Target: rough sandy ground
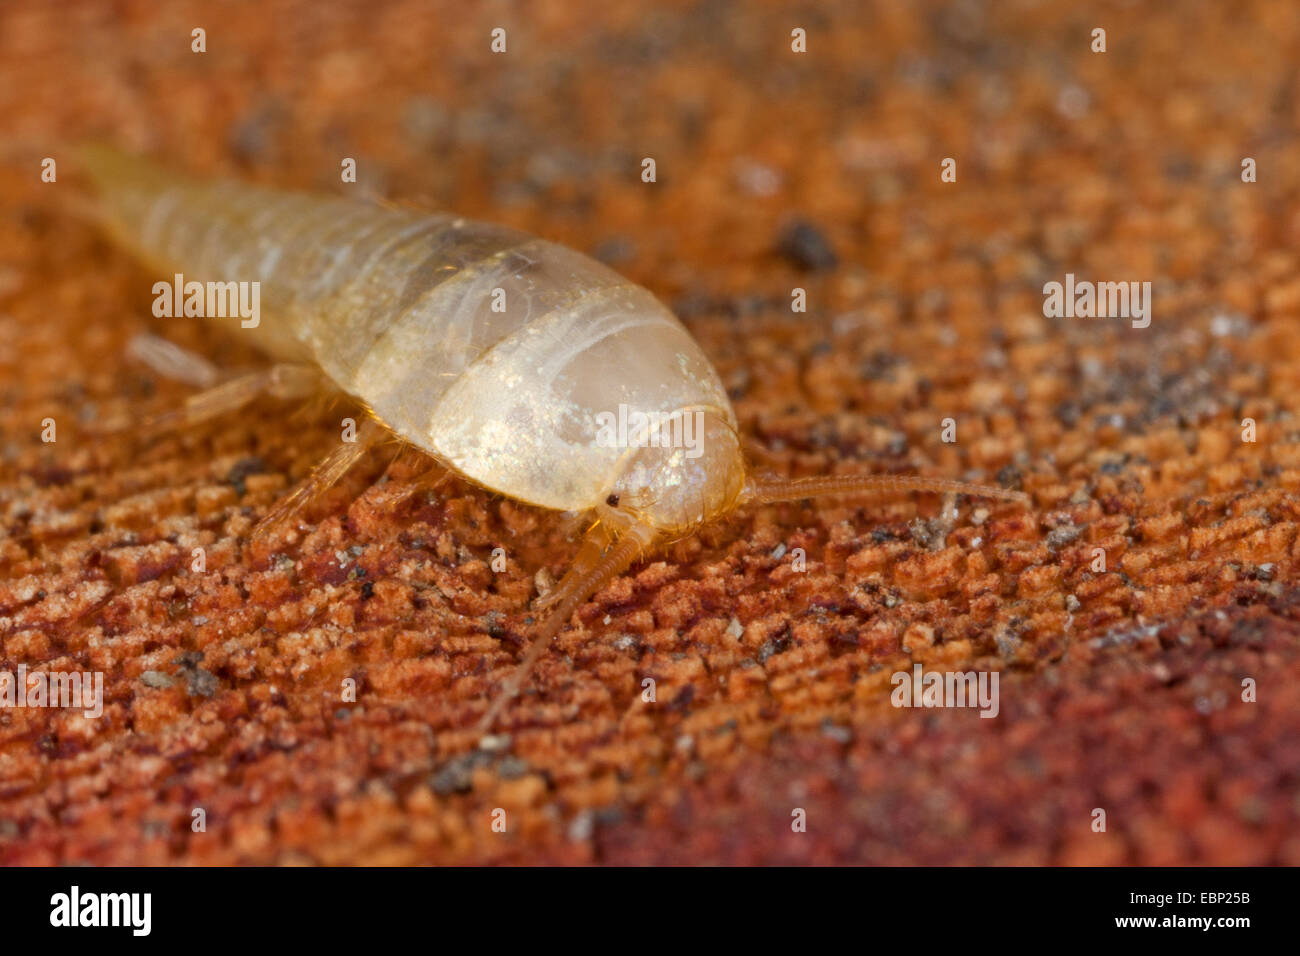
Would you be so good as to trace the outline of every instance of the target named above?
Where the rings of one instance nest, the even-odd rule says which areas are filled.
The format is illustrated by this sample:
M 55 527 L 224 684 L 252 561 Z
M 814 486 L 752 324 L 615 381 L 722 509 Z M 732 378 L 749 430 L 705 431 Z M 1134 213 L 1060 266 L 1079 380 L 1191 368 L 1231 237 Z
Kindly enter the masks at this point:
M 0 396 L 0 669 L 102 670 L 107 684 L 104 716 L 31 709 L 0 710 L 0 861 L 11 863 L 823 862 L 1300 863 L 1300 593 L 1296 588 L 1300 431 L 1292 411 L 1300 375 L 1296 99 L 1300 7 L 1292 3 L 1044 4 L 656 3 L 652 14 L 627 4 L 229 3 L 216 12 L 145 1 L 6 4 L 0 12 Z M 1033 509 L 965 502 L 948 528 L 935 498 L 786 505 L 740 515 L 614 582 L 583 609 L 505 720 L 509 745 L 482 752 L 469 728 L 519 650 L 538 568 L 558 576 L 575 550 L 562 521 L 459 483 L 399 501 L 421 463 L 380 453 L 313 508 L 273 555 L 247 548 L 247 530 L 337 439 L 338 412 L 265 402 L 241 415 L 142 447 L 92 432 L 171 407 L 186 392 L 125 359 L 127 338 L 152 327 L 230 367 L 257 362 L 189 322 L 152 319 L 149 275 L 56 205 L 73 182 L 40 183 L 38 158 L 99 137 L 195 172 L 338 192 L 349 187 L 508 223 L 596 254 L 673 305 L 718 365 L 743 426 L 783 473 L 814 474 L 847 467 L 1003 481 L 1032 493 Z M 1043 318 L 1042 284 L 1065 275 L 1154 282 L 1153 322 Z M 891 708 L 890 675 L 917 662 L 929 669 L 999 671 L 1000 714 Z M 358 187 L 338 184 L 340 157 L 359 159 Z M 493 26 L 507 27 L 508 53 L 488 51 Z M 189 52 L 193 27 L 208 28 L 208 53 Z M 808 290 L 808 313 L 789 312 L 795 285 Z M 794 26 L 808 30 L 808 54 L 790 52 Z M 642 157 L 657 159 L 658 183 L 640 182 Z M 958 159 L 958 182 L 940 182 L 942 158 Z M 1242 157 L 1258 161 L 1258 183 L 1241 183 Z M 1096 26 L 1108 30 L 1108 53 L 1089 52 Z M 188 570 L 193 547 L 207 549 L 207 572 Z M 346 677 L 360 685 L 356 704 L 339 700 Z M 57 443 L 40 442 L 44 418 L 58 422 Z M 657 681 L 657 703 L 641 702 L 643 678 Z M 940 440 L 945 417 L 957 421 L 958 442 Z M 488 566 L 495 547 L 509 554 L 505 573 Z

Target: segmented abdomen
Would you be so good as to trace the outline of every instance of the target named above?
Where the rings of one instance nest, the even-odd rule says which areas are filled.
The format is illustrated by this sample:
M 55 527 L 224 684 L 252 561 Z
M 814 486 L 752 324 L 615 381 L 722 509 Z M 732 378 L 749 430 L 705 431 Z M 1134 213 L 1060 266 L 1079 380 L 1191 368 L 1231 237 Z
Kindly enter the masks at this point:
M 91 156 L 110 231 L 169 279 L 175 270 L 196 281 L 259 281 L 262 309 L 258 328 L 240 329 L 238 317 L 218 321 L 281 359 L 313 361 L 341 388 L 366 403 L 391 429 L 487 487 L 548 508 L 577 509 L 595 504 L 622 450 L 597 443 L 595 415 L 618 407 L 667 412 L 688 406 L 714 407 L 735 424 L 729 403 L 714 370 L 684 328 L 652 295 L 596 261 L 567 248 L 495 225 L 341 199 L 321 198 L 230 183 L 203 183 L 175 177 L 110 153 Z

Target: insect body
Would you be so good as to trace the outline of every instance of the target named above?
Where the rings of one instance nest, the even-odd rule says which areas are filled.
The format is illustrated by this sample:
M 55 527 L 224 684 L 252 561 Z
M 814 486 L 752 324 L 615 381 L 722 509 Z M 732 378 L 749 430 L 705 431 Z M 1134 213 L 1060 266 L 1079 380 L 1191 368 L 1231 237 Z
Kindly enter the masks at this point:
M 111 152 L 88 151 L 87 166 L 98 185 L 101 221 L 110 233 L 166 277 L 178 272 L 199 281 L 260 282 L 262 313 L 256 327 L 238 329 L 280 363 L 268 372 L 227 382 L 190 398 L 181 420 L 194 421 L 237 406 L 263 391 L 299 395 L 319 374 L 366 406 L 374 418 L 370 434 L 391 433 L 486 489 L 541 507 L 590 513 L 596 521 L 572 568 L 548 598 L 550 610 L 523 659 L 479 724 L 486 729 L 556 633 L 586 598 L 656 545 L 685 535 L 747 503 L 887 489 L 946 491 L 1024 500 L 1018 492 L 929 478 L 842 475 L 791 480 L 755 478 L 746 470 L 733 411 L 716 372 L 685 328 L 652 294 L 583 254 L 503 227 L 337 199 L 325 199 L 229 183 L 202 183 L 170 175 Z M 597 421 L 627 407 L 665 424 L 691 419 L 695 426 L 693 447 L 656 440 L 626 443 L 599 441 Z M 363 444 L 335 453 L 289 501 L 298 502 L 336 479 L 365 450 Z

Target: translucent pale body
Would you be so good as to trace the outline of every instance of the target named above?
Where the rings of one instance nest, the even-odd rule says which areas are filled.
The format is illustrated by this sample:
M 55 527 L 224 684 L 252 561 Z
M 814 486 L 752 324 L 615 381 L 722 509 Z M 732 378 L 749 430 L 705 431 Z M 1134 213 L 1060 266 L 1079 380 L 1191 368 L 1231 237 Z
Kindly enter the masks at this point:
M 91 167 L 100 182 L 104 217 L 115 236 L 169 280 L 178 271 L 188 281 L 255 281 L 261 283 L 261 317 L 257 328 L 240 328 L 239 318 L 213 319 L 278 359 L 313 362 L 342 390 L 357 398 L 394 432 L 484 487 L 536 505 L 565 510 L 590 509 L 611 489 L 628 450 L 600 444 L 595 416 L 625 406 L 645 413 L 707 408 L 734 428 L 735 416 L 715 371 L 682 325 L 654 296 L 599 263 L 564 247 L 492 225 L 338 199 L 324 199 L 228 183 L 197 183 L 108 154 L 91 154 Z

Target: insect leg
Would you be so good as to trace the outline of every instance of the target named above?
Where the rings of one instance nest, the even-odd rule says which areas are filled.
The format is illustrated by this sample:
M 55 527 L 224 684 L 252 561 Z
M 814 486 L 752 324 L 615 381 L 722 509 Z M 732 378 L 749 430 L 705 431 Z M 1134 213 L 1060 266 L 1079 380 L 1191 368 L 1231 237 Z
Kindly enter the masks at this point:
M 251 537 L 255 541 L 265 537 L 339 481 L 347 471 L 371 449 L 388 435 L 387 429 L 374 420 L 366 420 L 357 430 L 354 441 L 342 443 L 314 468 L 312 473 L 276 504 L 253 530 Z
M 159 376 L 198 388 L 209 389 L 217 384 L 221 377 L 220 370 L 203 356 L 188 350 L 162 337 L 149 333 L 143 333 L 133 337 L 126 346 L 128 356 L 142 363 Z
M 439 462 L 435 462 L 432 466 L 409 482 L 396 493 L 391 500 L 389 507 L 394 507 L 417 495 L 432 493 L 438 489 L 452 477 L 453 472 Z
M 278 398 L 296 398 L 305 397 L 319 390 L 324 380 L 318 370 L 311 366 L 295 364 L 278 364 L 265 369 L 241 375 L 190 396 L 178 408 L 147 419 L 142 426 L 144 430 L 153 432 L 192 427 L 242 407 L 263 394 Z
M 476 733 L 485 734 L 490 730 L 496 718 L 507 702 L 518 694 L 520 687 L 552 640 L 581 604 L 634 562 L 654 540 L 653 532 L 635 526 L 608 547 L 593 566 L 583 567 L 576 564 L 569 570 L 556 588 L 560 595 L 554 607 L 537 632 L 521 660 L 476 726 Z M 592 536 L 601 535 L 596 540 L 600 542 L 606 532 L 600 529 L 593 529 Z

